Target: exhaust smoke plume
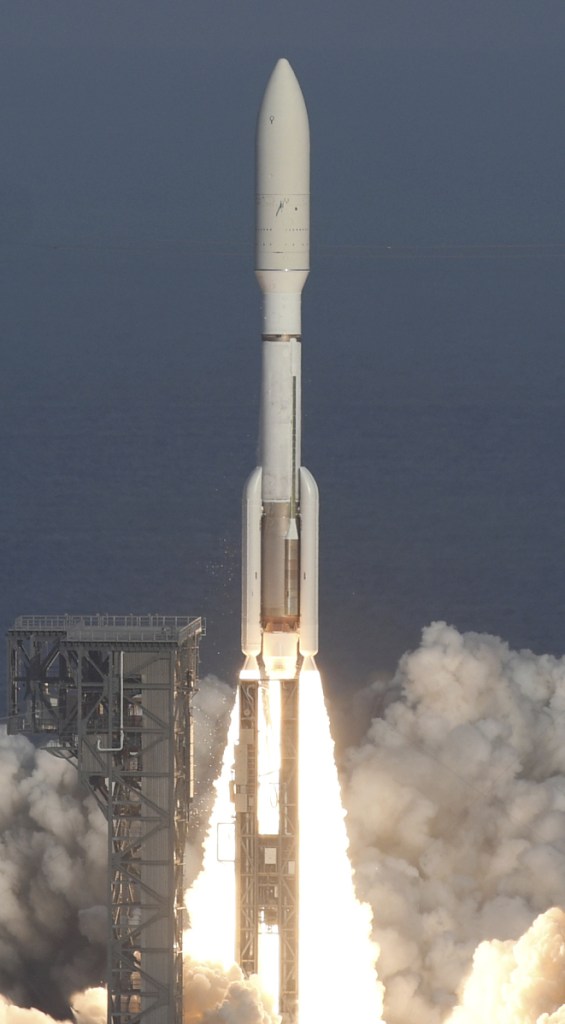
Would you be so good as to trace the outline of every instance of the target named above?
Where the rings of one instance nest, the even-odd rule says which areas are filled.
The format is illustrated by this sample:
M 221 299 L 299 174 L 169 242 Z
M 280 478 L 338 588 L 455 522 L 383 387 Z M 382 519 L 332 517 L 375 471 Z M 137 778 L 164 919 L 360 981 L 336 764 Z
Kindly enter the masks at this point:
M 26 738 L 1 734 L 0 742 L 0 992 L 11 1002 L 36 1007 L 58 1018 L 70 1017 L 69 1000 L 73 992 L 99 982 L 105 971 L 106 885 L 106 825 L 96 802 L 79 790 L 77 773 L 68 763 L 34 747 Z M 1 1007 L 6 1019 L 12 1021 L 15 1008 Z
M 562 910 L 555 908 L 539 916 L 525 935 L 516 942 L 509 941 L 503 942 L 495 941 L 482 943 L 475 952 L 472 973 L 464 988 L 461 1005 L 449 1018 L 449 1024 L 474 1024 L 478 1021 L 494 1021 L 499 1024 L 565 1024 L 565 915 Z
M 348 752 L 344 796 L 359 895 L 373 906 L 375 936 L 382 950 L 378 970 L 386 989 L 384 1017 L 389 1024 L 436 1024 L 448 1020 L 458 1024 L 487 1019 L 496 1024 L 536 1022 L 563 1002 L 563 993 L 556 981 L 563 956 L 563 914 L 558 910 L 533 921 L 552 906 L 565 907 L 565 660 L 514 651 L 496 637 L 460 633 L 440 622 L 425 628 L 420 648 L 402 658 L 390 689 L 396 698 L 371 724 L 363 744 Z M 462 1009 L 450 1018 L 479 943 L 491 941 L 477 951 L 473 978 L 466 990 Z M 509 1016 L 509 985 L 521 1010 Z M 383 704 L 379 686 L 375 686 L 375 702 Z
M 106 990 L 101 988 L 94 988 L 74 995 L 71 999 L 72 1011 L 72 1024 L 106 1024 Z M 0 1024 L 55 1024 L 53 1018 L 39 1010 L 22 1008 L 14 1005 L 0 995 Z
M 228 968 L 212 963 L 200 963 L 187 959 L 184 968 L 185 999 L 184 1024 L 199 1024 L 204 1021 L 208 1024 L 277 1024 L 279 1017 L 273 1012 L 272 1000 L 261 988 L 257 977 L 245 978 L 238 966 L 234 965 Z

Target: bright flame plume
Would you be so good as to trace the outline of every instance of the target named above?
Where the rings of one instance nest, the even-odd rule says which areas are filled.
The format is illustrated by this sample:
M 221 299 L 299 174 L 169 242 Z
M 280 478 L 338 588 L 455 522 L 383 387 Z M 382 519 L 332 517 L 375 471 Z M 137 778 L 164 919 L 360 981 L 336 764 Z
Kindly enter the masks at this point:
M 341 1024 L 345 1021 L 353 1021 L 357 1024 L 377 1024 L 382 1015 L 382 988 L 377 979 L 375 968 L 377 948 L 371 941 L 371 909 L 356 898 L 348 852 L 348 842 L 333 744 L 319 671 L 301 673 L 299 692 L 299 826 L 300 830 L 299 977 L 299 1016 L 302 1024 L 322 1021 L 326 1024 Z
M 312 670 L 301 673 L 299 689 L 299 1018 L 303 1024 L 320 1020 L 327 1024 L 341 1024 L 348 1019 L 358 1024 L 379 1024 L 382 1018 L 382 989 L 375 972 L 377 949 L 371 939 L 371 910 L 356 900 L 332 737 L 319 672 Z M 236 701 L 205 847 L 202 871 L 186 897 L 192 926 L 185 938 L 185 950 L 192 959 L 217 963 L 227 968 L 233 963 L 235 938 L 235 875 L 233 862 L 218 861 L 218 829 L 233 821 L 233 806 L 230 801 L 230 779 L 237 736 L 239 712 Z M 281 762 L 280 739 L 280 683 L 273 679 L 260 684 L 258 757 L 259 763 L 259 831 L 270 835 L 278 831 L 277 797 Z M 278 935 L 272 931 L 260 937 L 261 985 L 277 1004 Z
M 230 795 L 230 783 L 233 772 L 234 754 L 238 734 L 239 702 L 237 697 L 232 711 L 220 775 L 214 784 L 215 796 L 207 834 L 205 841 L 202 869 L 186 896 L 186 904 L 190 920 L 190 928 L 184 933 L 183 942 L 184 954 L 197 961 L 218 964 L 228 970 L 235 962 L 235 940 L 236 916 L 235 907 L 236 891 L 234 865 L 234 810 Z

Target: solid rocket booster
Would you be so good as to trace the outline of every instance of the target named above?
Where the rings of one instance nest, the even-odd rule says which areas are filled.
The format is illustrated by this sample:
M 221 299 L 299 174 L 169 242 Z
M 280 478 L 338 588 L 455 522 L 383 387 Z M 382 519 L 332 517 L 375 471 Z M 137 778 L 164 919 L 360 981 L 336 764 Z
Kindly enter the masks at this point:
M 309 272 L 309 231 L 310 151 L 308 116 L 300 87 L 288 60 L 279 59 L 268 83 L 258 115 L 256 145 L 256 275 L 263 294 L 261 411 L 260 416 L 260 463 L 246 482 L 243 505 L 242 649 L 247 658 L 240 678 L 296 678 L 304 659 L 312 659 L 318 648 L 318 490 L 312 475 L 301 464 L 301 294 Z

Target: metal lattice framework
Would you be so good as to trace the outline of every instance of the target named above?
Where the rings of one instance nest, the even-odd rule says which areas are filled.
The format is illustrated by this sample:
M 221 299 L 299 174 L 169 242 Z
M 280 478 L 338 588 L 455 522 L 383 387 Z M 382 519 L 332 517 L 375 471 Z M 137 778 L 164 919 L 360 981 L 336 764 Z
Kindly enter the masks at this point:
M 298 957 L 299 935 L 298 907 L 299 825 L 298 804 L 298 765 L 299 679 L 281 681 L 281 769 L 279 802 L 280 818 L 280 903 L 279 920 L 280 942 L 280 1012 L 286 1022 L 294 1021 L 297 1012 L 298 994 Z
M 258 973 L 258 850 L 257 792 L 258 788 L 258 723 L 257 719 L 258 687 L 256 683 L 241 683 L 239 688 L 240 710 L 239 744 L 236 750 L 236 788 L 235 799 L 236 821 L 236 900 L 237 913 L 236 930 L 237 960 L 247 976 Z
M 279 1006 L 283 1024 L 292 1024 L 296 1019 L 298 994 L 298 707 L 299 679 L 281 680 L 281 766 L 278 798 L 279 814 L 279 832 L 274 835 L 259 834 L 257 801 L 258 787 L 258 704 L 261 686 L 255 681 L 239 681 L 239 742 L 236 748 L 235 775 L 237 922 L 236 948 L 238 961 L 246 975 L 258 974 L 259 970 L 259 929 L 277 928 L 280 938 L 280 954 L 279 973 L 280 983 Z
M 190 701 L 197 675 L 199 641 L 204 629 L 201 619 L 154 616 L 19 617 L 7 635 L 10 690 L 9 730 L 40 737 L 50 751 L 75 763 L 81 779 L 93 793 L 108 820 L 108 1020 L 116 1024 L 182 1024 L 182 941 L 183 897 L 182 868 L 191 793 L 191 730 Z

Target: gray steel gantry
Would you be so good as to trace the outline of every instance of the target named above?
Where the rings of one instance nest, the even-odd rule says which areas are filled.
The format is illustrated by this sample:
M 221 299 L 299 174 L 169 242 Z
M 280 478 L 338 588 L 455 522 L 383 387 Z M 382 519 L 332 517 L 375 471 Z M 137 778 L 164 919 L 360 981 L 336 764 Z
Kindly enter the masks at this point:
M 259 933 L 277 928 L 280 938 L 279 981 L 279 1010 L 283 1024 L 294 1024 L 297 1018 L 299 990 L 298 850 L 299 834 L 298 807 L 298 717 L 299 677 L 281 680 L 281 760 L 278 796 L 279 832 L 274 835 L 259 834 L 258 817 L 258 705 L 260 698 L 260 685 L 255 681 L 239 681 L 240 714 L 239 740 L 235 755 L 234 795 L 236 816 L 236 896 L 237 908 L 236 931 L 237 960 L 247 976 L 259 973 Z
M 81 781 L 91 790 L 108 821 L 108 1022 L 119 1024 L 182 1024 L 183 994 L 182 977 L 183 863 L 192 781 L 192 743 L 190 701 L 197 678 L 199 640 L 205 629 L 201 618 L 150 616 L 20 616 L 8 632 L 9 732 L 26 734 L 76 765 Z

